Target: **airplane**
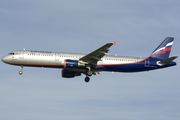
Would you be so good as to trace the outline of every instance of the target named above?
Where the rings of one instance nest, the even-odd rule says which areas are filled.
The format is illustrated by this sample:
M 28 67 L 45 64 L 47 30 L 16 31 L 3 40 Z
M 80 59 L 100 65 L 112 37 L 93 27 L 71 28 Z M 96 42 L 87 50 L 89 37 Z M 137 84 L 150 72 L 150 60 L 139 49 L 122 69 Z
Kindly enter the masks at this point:
M 112 72 L 138 72 L 147 71 L 175 66 L 176 64 L 177 63 L 172 61 L 178 57 L 179 56 L 174 56 L 169 58 L 169 55 L 173 44 L 174 38 L 172 37 L 167 37 L 151 54 L 151 55 L 145 58 L 137 57 L 131 57 L 113 56 L 107 55 L 108 51 L 111 46 L 116 44 L 116 41 L 111 43 L 108 43 L 94 51 L 88 54 L 67 53 L 61 52 L 49 52 L 45 51 L 25 50 L 13 51 L 6 56 L 1 59 L 5 63 L 12 65 L 20 66 L 20 69 L 19 74 L 22 75 L 23 68 L 24 66 L 31 67 L 53 68 L 61 68 L 62 70 L 62 77 L 65 78 L 72 78 L 77 76 L 81 76 L 81 74 L 82 74 L 86 75 L 85 79 L 85 83 L 90 81 L 90 76 L 101 74 L 99 73 L 103 71 Z

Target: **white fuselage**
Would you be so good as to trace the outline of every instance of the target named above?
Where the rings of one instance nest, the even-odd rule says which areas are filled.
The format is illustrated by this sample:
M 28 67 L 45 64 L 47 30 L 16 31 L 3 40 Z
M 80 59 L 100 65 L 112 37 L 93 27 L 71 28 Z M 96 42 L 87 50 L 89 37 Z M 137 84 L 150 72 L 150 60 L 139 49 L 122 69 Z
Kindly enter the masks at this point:
M 32 66 L 37 67 L 46 67 L 59 68 L 63 68 L 64 66 L 64 61 L 67 59 L 76 60 L 78 60 L 87 54 L 66 53 L 60 52 L 52 52 L 38 51 L 34 51 L 24 50 L 22 51 L 16 51 L 12 52 L 8 55 L 3 58 L 6 63 L 14 65 Z M 101 60 L 100 62 L 99 60 L 97 65 L 121 64 L 134 63 L 141 61 L 144 58 L 128 57 L 112 56 L 106 55 Z

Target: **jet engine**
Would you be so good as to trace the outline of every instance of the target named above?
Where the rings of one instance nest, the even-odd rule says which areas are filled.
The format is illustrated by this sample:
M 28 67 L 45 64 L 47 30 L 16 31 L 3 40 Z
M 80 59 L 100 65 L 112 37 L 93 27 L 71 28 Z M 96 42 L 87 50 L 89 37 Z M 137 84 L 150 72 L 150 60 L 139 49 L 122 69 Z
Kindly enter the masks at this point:
M 63 69 L 62 72 L 62 77 L 65 78 L 72 78 L 76 76 L 81 76 L 81 73 L 79 73 L 74 71 Z

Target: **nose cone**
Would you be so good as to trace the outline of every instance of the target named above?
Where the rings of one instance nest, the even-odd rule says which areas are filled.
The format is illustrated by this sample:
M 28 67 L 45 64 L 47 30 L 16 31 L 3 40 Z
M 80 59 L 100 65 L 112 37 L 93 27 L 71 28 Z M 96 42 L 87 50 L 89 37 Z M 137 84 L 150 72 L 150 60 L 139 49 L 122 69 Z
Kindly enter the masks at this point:
M 4 56 L 1 60 L 4 62 L 5 61 L 5 57 Z
M 4 63 L 6 63 L 8 62 L 8 57 L 6 56 L 1 59 Z

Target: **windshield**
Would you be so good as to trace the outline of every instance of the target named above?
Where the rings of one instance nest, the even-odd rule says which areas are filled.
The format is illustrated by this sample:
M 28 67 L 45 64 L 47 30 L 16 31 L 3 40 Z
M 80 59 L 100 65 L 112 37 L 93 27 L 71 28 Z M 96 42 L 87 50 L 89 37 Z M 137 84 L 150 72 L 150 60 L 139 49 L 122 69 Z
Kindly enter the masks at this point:
M 14 53 L 9 53 L 9 55 L 14 55 Z

